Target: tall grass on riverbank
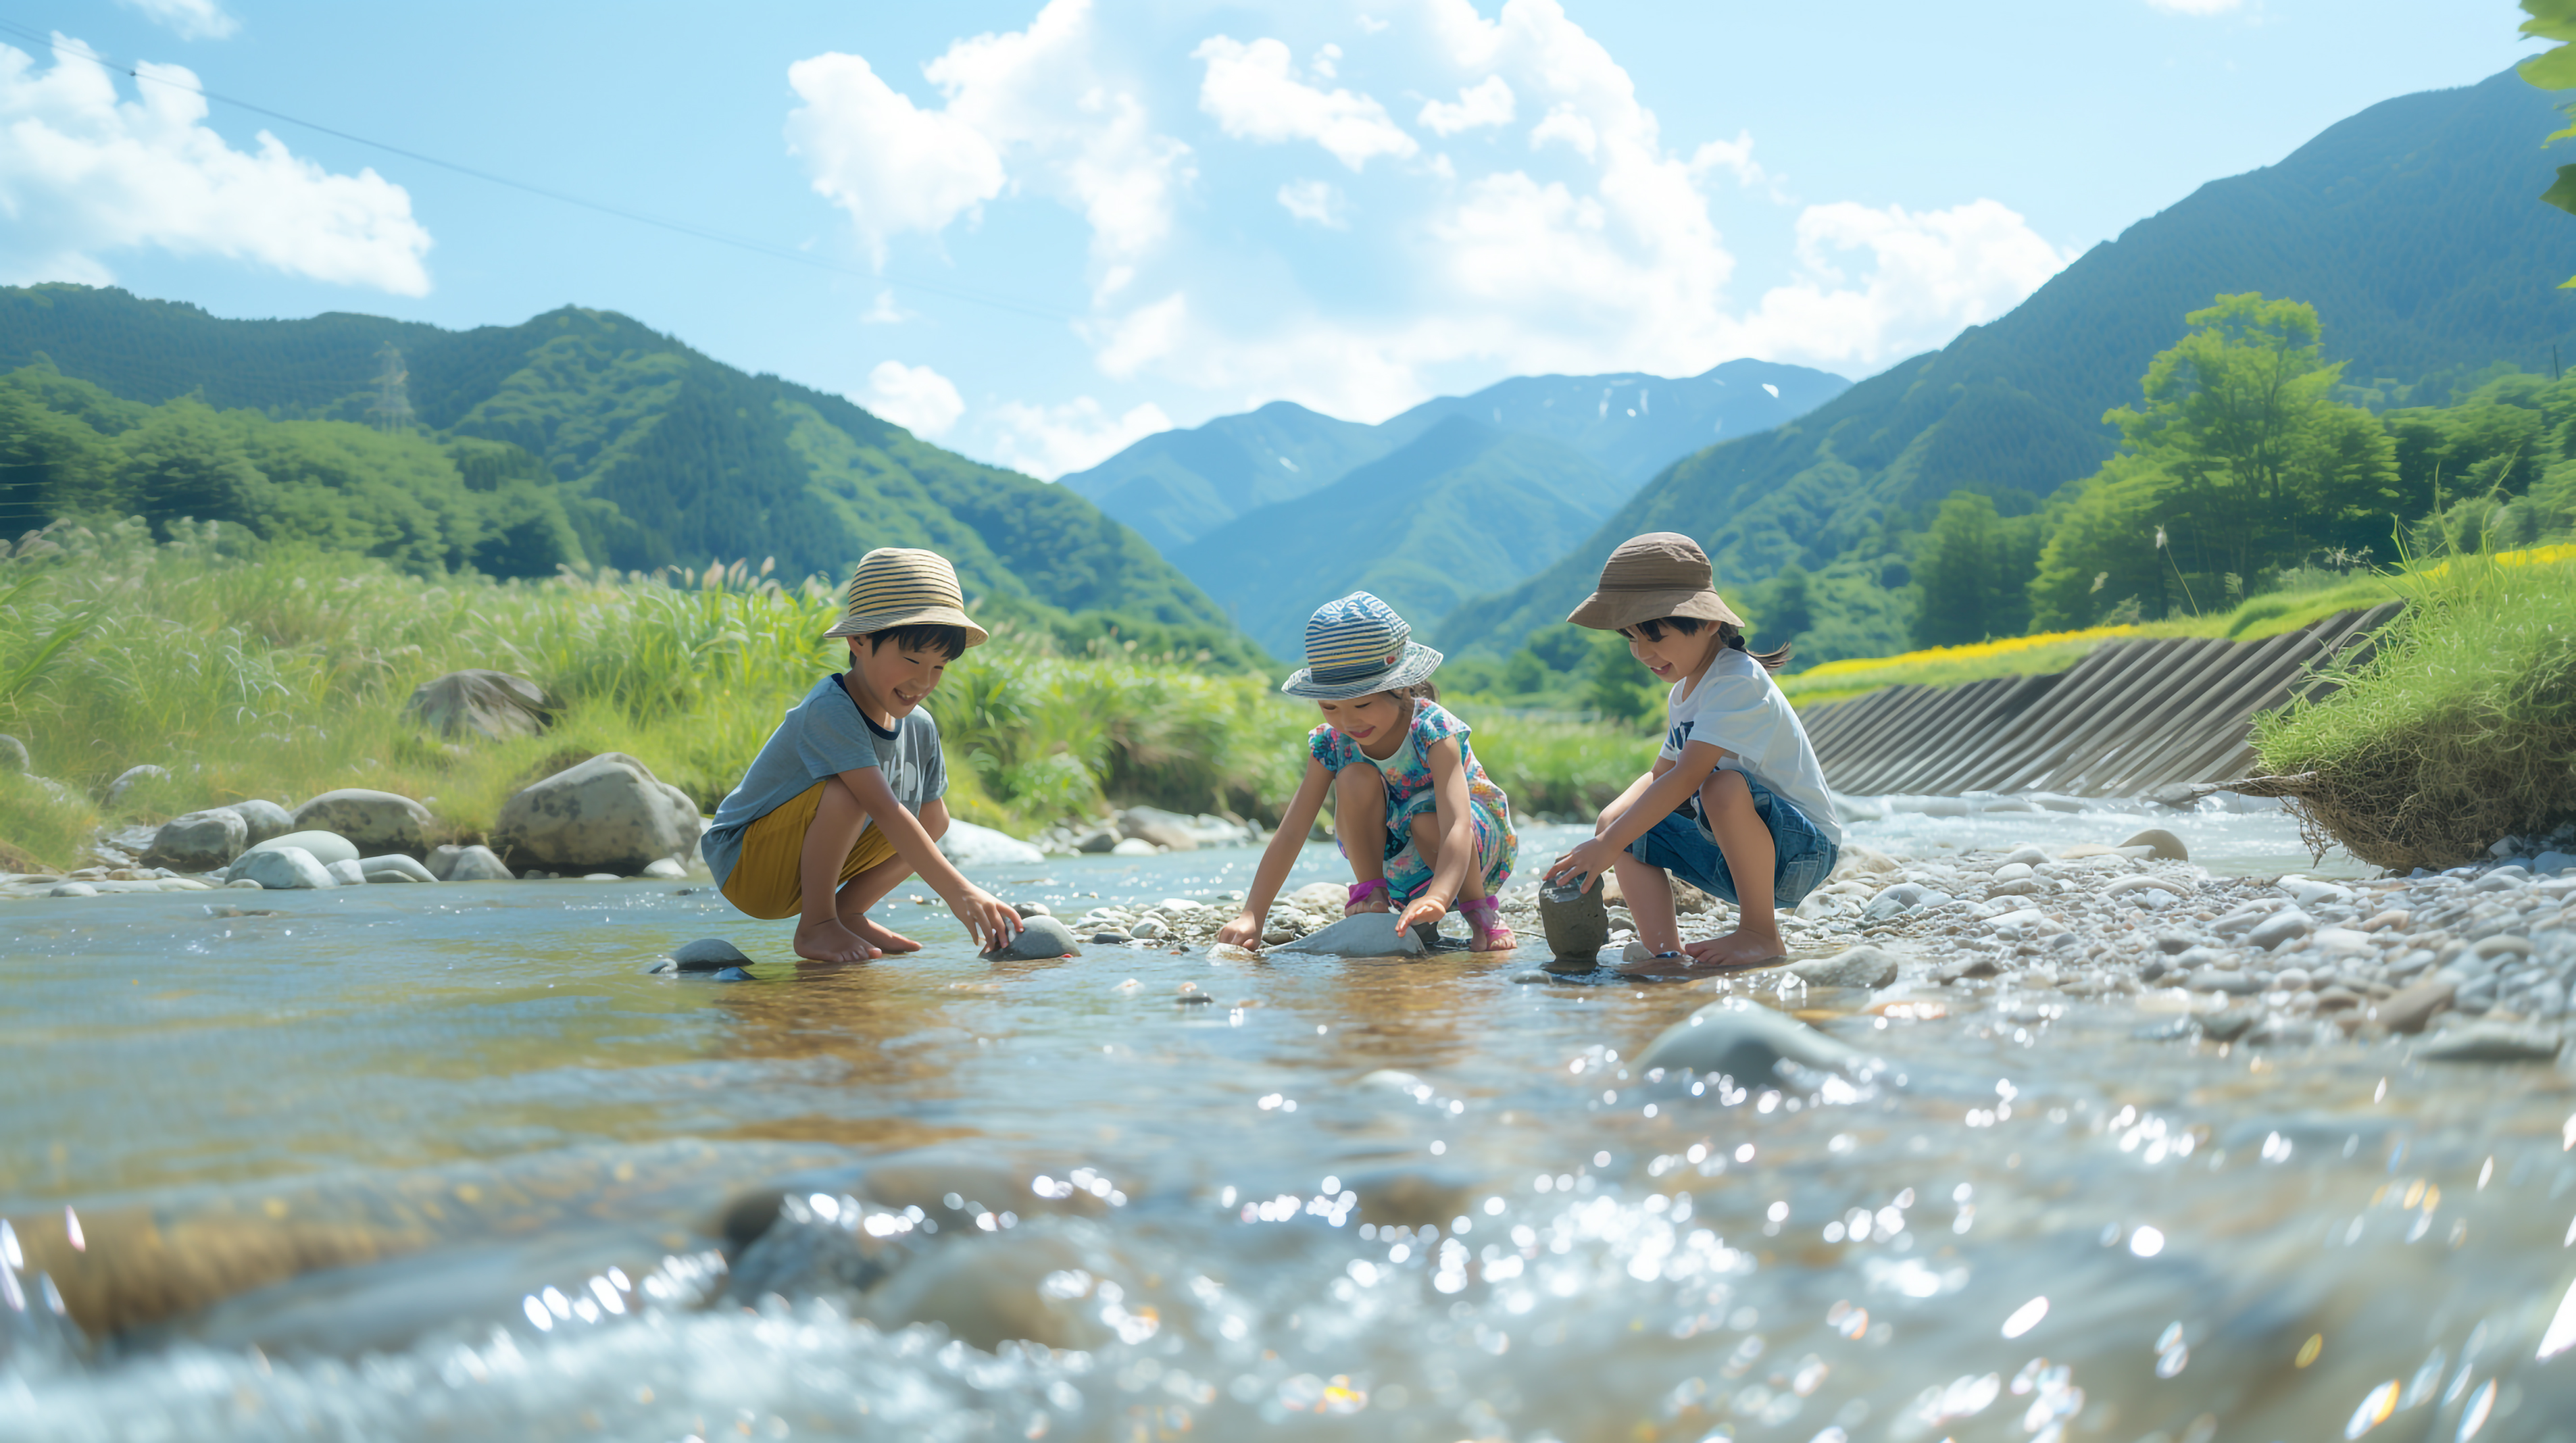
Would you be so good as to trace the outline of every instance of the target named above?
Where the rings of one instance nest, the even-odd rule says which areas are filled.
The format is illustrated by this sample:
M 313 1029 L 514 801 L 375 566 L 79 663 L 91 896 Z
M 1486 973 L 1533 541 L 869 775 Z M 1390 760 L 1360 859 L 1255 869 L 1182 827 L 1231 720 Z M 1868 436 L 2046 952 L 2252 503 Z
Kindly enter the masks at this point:
M 2396 581 L 2410 605 L 2368 654 L 2327 669 L 2339 689 L 2257 718 L 2256 759 L 2309 822 L 2363 860 L 2389 868 L 2446 867 L 2481 858 L 2503 836 L 2544 832 L 2576 817 L 2576 554 L 2561 547 L 2553 558 L 2462 556 Z
M 0 776 L 0 868 L 77 865 L 95 827 L 156 822 L 181 811 L 255 797 L 295 801 L 335 787 L 372 787 L 430 800 L 448 837 L 482 837 L 511 792 L 578 759 L 607 750 L 636 756 L 711 812 L 788 706 L 846 660 L 840 644 L 821 639 L 840 609 L 835 589 L 817 580 L 790 585 L 747 568 L 499 583 L 473 576 L 423 581 L 361 558 L 266 549 L 229 528 L 182 526 L 162 545 L 128 522 L 102 531 L 60 526 L 0 557 L 0 730 L 27 743 L 33 776 Z M 1203 657 L 1153 657 L 1097 640 L 1077 654 L 1000 624 L 992 641 L 956 662 L 931 702 L 950 759 L 952 809 L 963 818 L 1022 832 L 1136 803 L 1274 817 L 1301 773 L 1314 712 L 1278 696 L 1270 679 L 1216 671 Z M 1497 721 L 1478 732 L 1478 749 L 1503 785 L 1558 811 L 1633 777 L 1638 739 L 1615 728 Z M 432 738 L 402 712 L 419 683 L 466 666 L 500 669 L 536 680 L 558 709 L 543 735 L 506 741 Z M 111 780 L 144 762 L 173 774 L 103 804 Z

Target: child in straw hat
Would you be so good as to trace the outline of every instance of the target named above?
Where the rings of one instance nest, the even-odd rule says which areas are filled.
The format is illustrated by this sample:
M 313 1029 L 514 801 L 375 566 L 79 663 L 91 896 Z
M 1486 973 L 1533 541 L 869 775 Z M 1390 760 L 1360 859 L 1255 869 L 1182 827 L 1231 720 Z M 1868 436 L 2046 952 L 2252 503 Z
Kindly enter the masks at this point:
M 908 876 L 918 873 L 983 945 L 998 947 L 1018 931 L 1017 913 L 964 878 L 935 845 L 948 827 L 945 770 L 936 723 L 921 707 L 950 663 L 988 635 L 966 615 L 955 570 L 945 558 L 926 550 L 881 547 L 861 558 L 849 583 L 844 618 L 825 635 L 846 638 L 851 667 L 819 681 L 785 716 L 718 811 L 700 849 L 727 899 L 751 917 L 799 919 L 792 946 L 799 957 L 822 962 L 862 962 L 886 953 L 916 952 L 921 945 L 868 919 L 867 910 Z
M 1470 746 L 1468 726 L 1438 705 L 1430 679 L 1442 654 L 1410 640 L 1409 625 L 1377 597 L 1360 591 L 1316 610 L 1306 630 L 1307 665 L 1282 684 L 1282 692 L 1317 702 L 1323 721 L 1309 736 L 1310 763 L 1257 870 L 1245 907 L 1218 935 L 1219 941 L 1257 949 L 1266 916 L 1329 792 L 1334 796 L 1336 832 L 1357 880 L 1348 889 L 1345 916 L 1403 908 L 1398 930 L 1439 923 L 1452 905 L 1468 920 L 1476 950 L 1509 950 L 1514 934 L 1500 922 L 1497 896 L 1510 875 L 1517 848 L 1507 796 L 1486 777 Z
M 1775 907 L 1794 906 L 1831 873 L 1844 838 L 1832 798 L 1799 717 L 1770 677 L 1788 658 L 1787 647 L 1759 655 L 1745 649 L 1741 620 L 1714 591 L 1711 564 L 1697 543 L 1678 533 L 1651 533 L 1622 543 L 1604 566 L 1596 591 L 1567 617 L 1575 625 L 1620 632 L 1637 660 L 1669 687 L 1667 737 L 1655 764 L 1599 814 L 1595 836 L 1559 858 L 1545 874 L 1551 882 L 1589 879 L 1614 866 L 1638 929 L 1627 962 L 1641 968 L 1756 965 L 1783 955 Z M 1681 946 L 1670 879 L 1675 875 L 1739 906 L 1739 928 L 1728 936 Z

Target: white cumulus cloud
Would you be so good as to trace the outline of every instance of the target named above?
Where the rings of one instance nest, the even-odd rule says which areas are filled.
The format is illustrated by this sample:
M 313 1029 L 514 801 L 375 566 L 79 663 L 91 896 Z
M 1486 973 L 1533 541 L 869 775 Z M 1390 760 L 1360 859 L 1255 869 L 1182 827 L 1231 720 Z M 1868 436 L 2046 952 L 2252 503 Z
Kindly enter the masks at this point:
M 850 398 L 866 409 L 926 439 L 936 439 L 950 430 L 965 411 L 965 403 L 955 384 L 928 365 L 908 366 L 890 359 L 878 364 L 870 371 L 865 389 Z
M 1173 427 L 1171 419 L 1157 404 L 1143 402 L 1114 417 L 1092 397 L 1083 396 L 1062 405 L 1040 406 L 1017 402 L 1005 403 L 994 410 L 999 431 L 990 451 L 994 462 L 1048 480 L 1095 465 L 1144 437 Z
M 1105 45 L 1088 0 L 1051 0 L 1025 30 L 960 39 L 922 72 L 945 98 L 939 109 L 924 109 L 887 85 L 861 56 L 827 53 L 790 66 L 790 83 L 804 103 L 787 120 L 790 147 L 806 162 L 815 189 L 846 210 L 882 265 L 886 239 L 902 231 L 937 232 L 1008 190 L 1031 192 L 1077 208 L 1090 224 L 1103 293 L 1118 289 L 1134 260 L 1168 234 L 1175 195 L 1193 179 L 1189 147 L 1154 131 L 1133 85 Z
M 136 11 L 185 39 L 226 39 L 239 29 L 239 21 L 214 0 L 119 0 L 125 7 Z
M 921 69 L 942 100 L 919 105 L 890 91 L 870 103 L 904 123 L 871 122 L 799 80 L 805 103 L 789 125 L 820 189 L 860 192 L 862 166 L 925 165 L 930 179 L 885 206 L 918 205 L 908 228 L 931 242 L 982 208 L 1052 204 L 1087 221 L 1089 306 L 1070 326 L 1097 374 L 1157 403 L 1113 415 L 1093 401 L 979 408 L 959 441 L 1045 476 L 1084 467 L 1185 410 L 1235 409 L 1284 398 L 1352 419 L 1378 420 L 1430 396 L 1517 374 L 1629 370 L 1688 375 L 1741 355 L 1868 373 L 2005 312 L 2070 260 L 2000 199 L 1967 196 L 1913 210 L 1847 197 L 1801 206 L 1756 158 L 1753 135 L 1668 137 L 1625 68 L 1555 0 L 1415 0 L 1386 25 L 1276 0 L 1248 0 L 1226 11 L 1229 35 L 1180 10 L 1123 11 L 1116 27 L 1097 24 L 1088 0 L 1048 0 L 1024 30 L 962 38 Z M 1794 262 L 1748 282 L 1720 225 L 1795 239 Z M 857 56 L 832 59 L 844 90 L 884 84 Z M 937 141 L 916 116 L 972 134 Z M 1410 130 L 1376 96 L 1405 96 Z M 1317 150 L 1340 163 L 1317 179 Z
M 1377 99 L 1345 89 L 1323 91 L 1300 80 L 1286 44 L 1266 37 L 1247 44 L 1222 35 L 1208 38 L 1191 55 L 1205 64 L 1199 104 L 1229 137 L 1267 143 L 1312 140 L 1355 172 L 1376 156 L 1412 157 L 1420 144 L 1394 122 Z
M 1299 220 L 1335 229 L 1347 229 L 1347 201 L 1336 187 L 1325 181 L 1309 178 L 1291 181 L 1282 185 L 1277 192 L 1277 200 L 1291 215 Z
M 236 150 L 203 123 L 208 109 L 193 71 L 143 62 L 135 99 L 120 100 L 112 73 L 83 58 L 88 48 L 57 35 L 54 64 L 45 70 L 27 53 L 0 44 L 0 252 L 0 281 L 68 280 L 103 285 L 114 278 L 104 255 L 137 247 L 247 261 L 311 279 L 417 296 L 431 289 L 424 261 L 432 236 L 413 216 L 407 192 L 368 169 L 342 176 L 294 155 L 271 133 L 259 131 L 253 150 Z
M 1502 76 L 1490 76 L 1473 87 L 1461 87 L 1458 102 L 1427 101 L 1418 114 L 1418 124 L 1444 137 L 1475 128 L 1509 124 L 1515 117 L 1515 97 L 1513 91 Z

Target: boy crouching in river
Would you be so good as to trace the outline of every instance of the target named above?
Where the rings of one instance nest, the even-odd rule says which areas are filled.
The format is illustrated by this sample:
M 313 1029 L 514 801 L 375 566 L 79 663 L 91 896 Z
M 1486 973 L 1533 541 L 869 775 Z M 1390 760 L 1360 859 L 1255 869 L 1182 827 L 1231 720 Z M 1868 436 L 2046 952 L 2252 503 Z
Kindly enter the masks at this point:
M 850 670 L 821 679 L 785 716 L 712 820 L 700 850 L 726 898 L 750 917 L 799 917 L 792 948 L 802 959 L 859 963 L 889 952 L 916 952 L 921 945 L 868 919 L 867 909 L 916 872 L 942 898 L 980 944 L 997 947 L 1018 931 L 1017 913 L 964 878 L 935 845 L 950 823 L 943 799 L 947 780 L 936 723 L 920 704 L 936 689 L 946 665 L 989 636 L 964 613 L 961 589 L 950 562 L 927 549 L 879 548 L 861 559 L 849 583 L 845 616 L 825 635 L 847 639 Z

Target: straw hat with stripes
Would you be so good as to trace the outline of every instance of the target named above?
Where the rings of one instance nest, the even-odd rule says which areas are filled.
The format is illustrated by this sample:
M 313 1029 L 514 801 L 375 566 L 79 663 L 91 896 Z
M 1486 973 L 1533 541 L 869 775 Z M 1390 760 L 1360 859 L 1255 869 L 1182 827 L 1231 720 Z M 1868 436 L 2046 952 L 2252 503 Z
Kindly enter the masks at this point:
M 1442 663 L 1442 653 L 1410 640 L 1410 626 L 1380 599 L 1367 592 L 1357 592 L 1322 606 L 1312 615 L 1304 633 L 1307 664 L 1280 686 L 1285 694 L 1313 700 L 1341 700 L 1409 686 L 1426 679 Z
M 829 637 L 860 636 L 905 626 L 936 625 L 958 627 L 967 633 L 969 647 L 986 641 L 989 634 L 966 615 L 956 571 L 947 559 L 926 549 L 886 547 L 869 551 L 856 566 L 848 586 L 845 616 L 825 634 Z

